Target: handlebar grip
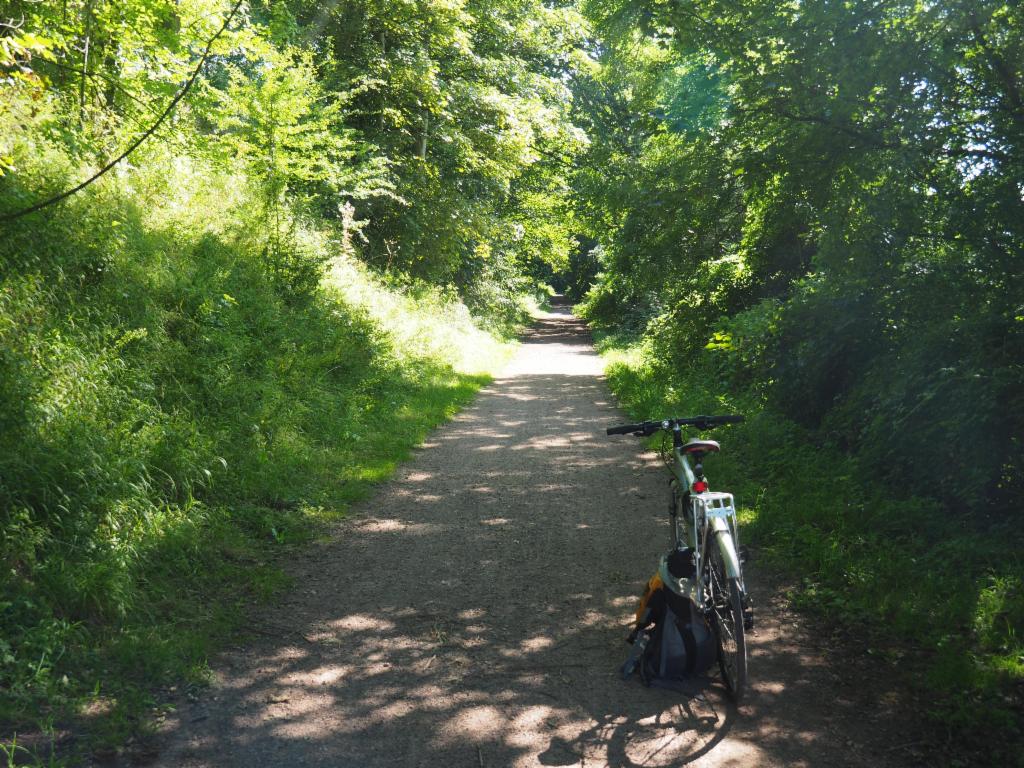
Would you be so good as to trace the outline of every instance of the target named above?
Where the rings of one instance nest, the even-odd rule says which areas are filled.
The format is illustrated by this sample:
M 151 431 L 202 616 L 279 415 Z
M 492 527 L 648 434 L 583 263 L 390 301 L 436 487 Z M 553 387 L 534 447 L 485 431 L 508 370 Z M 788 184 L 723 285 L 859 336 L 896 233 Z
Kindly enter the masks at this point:
M 608 427 L 606 430 L 606 435 L 631 434 L 639 430 L 643 429 L 644 425 L 642 424 L 629 424 L 612 427 Z
M 715 421 L 720 424 L 735 423 L 740 423 L 746 420 L 743 415 L 725 415 L 723 416 L 715 417 Z

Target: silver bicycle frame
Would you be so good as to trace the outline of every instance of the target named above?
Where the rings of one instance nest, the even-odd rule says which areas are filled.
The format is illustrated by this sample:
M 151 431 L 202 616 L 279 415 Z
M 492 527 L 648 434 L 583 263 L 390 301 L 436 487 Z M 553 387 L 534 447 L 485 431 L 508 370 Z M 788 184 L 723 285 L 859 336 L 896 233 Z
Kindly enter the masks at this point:
M 699 582 L 706 566 L 709 532 L 715 539 L 725 566 L 727 577 L 736 578 L 741 589 L 745 589 L 738 551 L 739 542 L 738 529 L 734 507 L 714 504 L 720 494 L 699 494 L 690 496 L 689 525 L 685 525 L 687 517 L 683 515 L 682 500 L 696 479 L 688 458 L 679 447 L 674 447 L 672 469 L 674 488 L 674 507 L 671 511 L 673 547 L 678 549 L 682 544 L 694 548 L 698 555 L 696 570 Z M 680 530 L 681 523 L 685 527 L 686 535 L 684 540 Z

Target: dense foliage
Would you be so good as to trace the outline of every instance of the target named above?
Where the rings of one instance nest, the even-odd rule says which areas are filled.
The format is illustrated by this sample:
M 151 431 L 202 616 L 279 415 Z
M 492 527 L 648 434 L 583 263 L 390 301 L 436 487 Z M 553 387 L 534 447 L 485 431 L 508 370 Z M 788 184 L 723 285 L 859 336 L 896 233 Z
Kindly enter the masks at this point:
M 151 688 L 162 680 L 200 674 L 209 643 L 245 602 L 276 583 L 270 551 L 296 540 L 386 476 L 408 448 L 473 393 L 505 353 L 501 341 L 524 317 L 524 295 L 566 261 L 573 246 L 559 166 L 583 141 L 567 118 L 566 69 L 581 23 L 577 13 L 531 0 L 309 3 L 223 0 L 7 0 L 0 3 L 0 558 L 0 713 L 5 737 L 90 709 L 94 739 L 116 743 L 138 725 Z M 141 138 L 138 148 L 82 191 L 32 214 L 21 212 L 90 177 Z
M 584 307 L 592 321 L 643 340 L 638 352 L 614 370 L 618 392 L 640 410 L 715 406 L 711 393 L 762 418 L 743 433 L 756 447 L 747 466 L 770 489 L 787 477 L 786 500 L 767 501 L 760 510 L 759 531 L 785 554 L 821 605 L 850 620 L 868 616 L 921 646 L 941 649 L 925 666 L 954 709 L 983 718 L 999 703 L 1024 675 L 1024 571 L 1020 559 L 1019 513 L 1024 503 L 1024 101 L 1024 26 L 1019 7 L 981 0 L 926 3 L 594 0 L 588 8 L 604 34 L 597 67 L 576 83 L 578 119 L 593 139 L 574 179 L 580 194 L 579 218 L 596 247 L 580 260 L 583 293 L 596 273 Z M 784 472 L 781 451 L 806 474 Z
M 471 393 L 502 347 L 479 326 L 508 333 L 523 317 L 523 295 L 545 281 L 567 286 L 593 322 L 634 347 L 609 370 L 626 405 L 652 417 L 665 409 L 737 408 L 751 415 L 733 477 L 751 484 L 759 538 L 803 578 L 800 600 L 913 643 L 940 716 L 968 725 L 985 716 L 1011 734 L 1024 666 L 1024 576 L 1016 518 L 1024 502 L 1024 35 L 1020 7 L 988 0 L 801 2 L 717 0 L 0 0 L 0 718 L 17 727 L 66 715 L 87 700 L 104 711 L 137 714 L 149 685 L 199 662 L 232 605 L 273 581 L 265 549 L 291 540 L 384 476 L 408 445 Z M 135 142 L 139 147 L 78 193 L 34 213 L 21 212 L 91 177 Z

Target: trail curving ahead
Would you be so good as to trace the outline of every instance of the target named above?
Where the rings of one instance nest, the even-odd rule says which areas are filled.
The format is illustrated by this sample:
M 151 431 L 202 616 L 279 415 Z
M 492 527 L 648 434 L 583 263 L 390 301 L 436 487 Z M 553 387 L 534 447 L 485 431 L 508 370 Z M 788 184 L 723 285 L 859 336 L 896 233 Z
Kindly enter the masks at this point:
M 637 597 L 668 540 L 664 470 L 632 440 L 606 438 L 604 428 L 623 419 L 612 402 L 585 327 L 562 307 L 540 319 L 507 369 L 470 406 L 437 432 L 375 497 L 357 506 L 327 543 L 315 546 L 295 565 L 296 589 L 262 616 L 252 617 L 257 639 L 216 659 L 216 683 L 193 702 L 183 702 L 162 729 L 158 766 L 279 766 L 492 768 L 510 766 L 903 766 L 912 737 L 900 729 L 892 697 L 863 684 L 865 670 L 827 663 L 827 649 L 802 627 L 754 564 L 749 575 L 758 607 L 758 625 L 750 644 L 751 689 L 739 710 L 730 704 L 719 682 L 695 699 L 621 680 L 616 672 L 628 649 L 622 640 Z

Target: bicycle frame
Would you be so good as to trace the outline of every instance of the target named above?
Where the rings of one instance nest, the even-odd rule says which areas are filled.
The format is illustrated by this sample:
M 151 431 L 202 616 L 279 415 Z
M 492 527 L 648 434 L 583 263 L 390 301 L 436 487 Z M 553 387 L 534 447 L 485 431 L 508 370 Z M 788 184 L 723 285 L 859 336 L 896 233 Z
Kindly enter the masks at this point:
M 739 542 L 735 507 L 732 495 L 725 493 L 692 493 L 691 489 L 697 478 L 687 455 L 680 448 L 681 439 L 674 439 L 672 470 L 673 504 L 670 511 L 672 528 L 673 550 L 687 545 L 696 552 L 696 577 L 694 585 L 696 602 L 705 607 L 711 598 L 699 585 L 705 584 L 704 575 L 708 560 L 707 555 L 710 537 L 714 538 L 722 557 L 727 576 L 738 580 L 740 588 L 745 591 L 740 560 L 738 552 Z M 687 516 L 682 515 L 684 505 L 688 505 L 691 513 Z M 685 525 L 685 539 L 682 534 L 680 516 Z

